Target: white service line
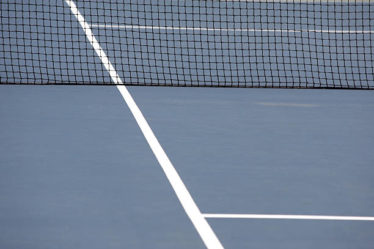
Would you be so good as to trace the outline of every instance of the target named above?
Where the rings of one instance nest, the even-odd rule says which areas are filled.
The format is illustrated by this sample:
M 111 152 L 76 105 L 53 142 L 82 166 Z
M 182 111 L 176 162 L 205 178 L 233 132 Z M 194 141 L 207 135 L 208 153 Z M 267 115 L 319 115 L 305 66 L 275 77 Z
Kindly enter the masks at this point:
M 326 220 L 345 221 L 374 221 L 374 217 L 366 216 L 338 216 L 316 215 L 293 215 L 271 214 L 216 214 L 208 213 L 202 215 L 206 218 L 217 218 L 240 219 L 284 219 L 307 220 Z
M 251 2 L 270 3 L 290 3 L 288 4 L 303 3 L 318 4 L 325 3 L 351 3 L 354 1 L 354 2 L 363 3 L 369 3 L 370 1 L 371 0 L 218 0 L 221 2 Z
M 345 30 L 323 29 L 302 29 L 298 30 L 286 29 L 252 29 L 230 28 L 214 28 L 192 27 L 186 27 L 164 26 L 152 26 L 130 25 L 106 24 L 91 24 L 91 27 L 98 28 L 124 29 L 132 29 L 155 30 L 160 30 L 195 31 L 199 32 L 202 31 L 227 32 L 263 32 L 274 33 L 272 32 L 279 33 L 321 33 L 342 34 L 374 34 L 374 30 Z
M 158 161 L 174 190 L 182 206 L 208 249 L 223 249 L 223 247 L 212 229 L 200 211 L 186 187 L 158 141 L 146 120 L 135 102 L 111 63 L 109 59 L 94 36 L 91 29 L 79 11 L 74 1 L 70 0 L 64 0 L 69 6 L 74 16 L 75 16 L 82 27 L 89 41 L 113 80 L 136 120 L 142 132 Z

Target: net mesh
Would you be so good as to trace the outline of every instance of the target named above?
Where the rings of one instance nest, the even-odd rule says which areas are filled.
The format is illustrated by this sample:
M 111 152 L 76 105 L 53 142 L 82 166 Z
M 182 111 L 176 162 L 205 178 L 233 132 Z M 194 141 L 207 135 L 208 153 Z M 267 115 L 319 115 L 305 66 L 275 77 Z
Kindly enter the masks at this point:
M 163 86 L 261 87 L 294 88 L 347 88 L 374 89 L 374 2 L 369 0 L 257 0 L 104 0 L 98 1 L 80 0 L 75 3 L 124 83 L 128 85 Z M 64 0 L 12 0 L 2 0 L 1 4 L 0 65 L 0 81 L 4 84 L 88 84 L 113 85 L 111 78 L 87 38 L 84 31 Z

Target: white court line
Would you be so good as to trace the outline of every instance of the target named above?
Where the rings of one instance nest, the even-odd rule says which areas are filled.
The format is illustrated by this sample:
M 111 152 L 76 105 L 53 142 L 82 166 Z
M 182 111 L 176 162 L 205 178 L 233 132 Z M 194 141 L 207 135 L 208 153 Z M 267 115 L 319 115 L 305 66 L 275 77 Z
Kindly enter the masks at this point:
M 320 4 L 321 3 L 368 3 L 372 0 L 218 0 L 221 2 L 249 2 L 272 3 L 287 3 L 291 4 L 298 3 Z
M 271 214 L 204 214 L 202 215 L 206 218 L 217 218 L 240 219 L 284 219 L 307 220 L 321 220 L 350 221 L 374 221 L 374 217 L 366 216 L 337 216 L 315 215 L 293 215 Z
M 285 29 L 253 29 L 219 28 L 212 28 L 190 27 L 186 27 L 164 26 L 153 26 L 131 25 L 127 25 L 105 24 L 91 24 L 91 27 L 98 28 L 124 29 L 132 29 L 155 30 L 190 31 L 203 31 L 226 32 L 267 32 L 271 33 L 275 32 L 280 33 L 320 33 L 343 34 L 374 34 L 374 30 L 341 30 L 319 29 L 303 29 L 299 30 Z
M 64 0 L 69 5 L 72 12 L 82 27 L 89 41 L 99 57 L 115 84 L 122 84 L 117 86 L 117 87 L 132 113 L 136 120 L 142 132 L 158 161 L 174 190 L 178 198 L 186 213 L 192 222 L 206 246 L 208 249 L 223 249 L 223 247 L 212 229 L 200 211 L 174 167 L 158 141 L 146 120 L 129 92 L 125 86 L 102 48 L 94 36 L 90 27 L 81 14 L 72 0 Z

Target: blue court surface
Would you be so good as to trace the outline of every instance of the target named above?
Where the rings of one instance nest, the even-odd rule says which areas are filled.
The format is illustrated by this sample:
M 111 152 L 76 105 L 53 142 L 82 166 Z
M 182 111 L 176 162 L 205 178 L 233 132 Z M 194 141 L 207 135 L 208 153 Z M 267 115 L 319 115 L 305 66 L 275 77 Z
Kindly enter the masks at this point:
M 281 89 L 274 88 L 347 88 L 374 89 L 374 6 L 371 1 L 321 0 L 269 0 L 201 1 L 149 0 L 53 1 L 32 0 L 26 1 L 3 1 L 0 5 L 0 84 L 0 118 L 0 249 L 196 249 L 200 248 L 217 249 L 374 249 L 374 91 L 353 90 Z M 187 86 L 256 87 L 252 89 L 216 88 L 171 88 L 170 86 Z
M 129 90 L 199 209 L 224 248 L 356 248 L 373 248 L 374 242 L 374 95 L 374 91 L 244 89 L 143 87 L 130 87 Z M 102 248 L 206 248 L 201 235 L 191 221 L 169 181 L 156 159 L 125 102 L 116 87 L 80 86 L 4 86 L 0 90 L 0 247 L 9 249 Z M 268 215 L 289 215 L 284 217 Z

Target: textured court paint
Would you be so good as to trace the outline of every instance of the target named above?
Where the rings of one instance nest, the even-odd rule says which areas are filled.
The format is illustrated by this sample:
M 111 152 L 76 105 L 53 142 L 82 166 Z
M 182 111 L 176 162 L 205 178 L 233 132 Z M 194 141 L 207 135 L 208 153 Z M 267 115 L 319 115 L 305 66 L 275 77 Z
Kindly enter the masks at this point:
M 200 211 L 177 172 L 155 136 L 140 110 L 125 86 L 123 85 L 118 85 L 117 87 L 135 118 L 142 132 L 158 161 L 174 190 L 186 213 L 191 220 L 207 248 L 212 249 L 219 249 L 223 247 L 212 229 Z M 91 31 L 90 27 L 86 22 L 75 5 L 74 1 L 66 0 L 66 2 L 70 7 L 73 14 L 77 19 L 82 27 L 89 41 L 95 50 L 112 79 L 115 84 L 123 84 L 123 83 L 103 50 Z
M 202 215 L 206 218 L 214 218 L 237 219 L 285 219 L 308 220 L 323 220 L 346 221 L 374 221 L 374 217 L 366 216 L 337 216 L 315 215 L 290 215 L 274 214 L 268 215 L 270 214 L 204 214 Z

